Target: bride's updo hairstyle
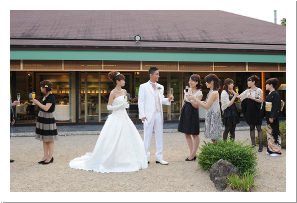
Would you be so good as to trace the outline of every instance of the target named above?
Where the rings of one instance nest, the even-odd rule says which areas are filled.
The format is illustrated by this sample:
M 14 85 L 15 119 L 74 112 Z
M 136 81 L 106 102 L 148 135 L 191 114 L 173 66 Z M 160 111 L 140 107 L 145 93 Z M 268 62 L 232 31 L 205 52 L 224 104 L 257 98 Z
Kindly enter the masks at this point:
M 108 76 L 110 80 L 112 80 L 115 85 L 117 85 L 116 81 L 125 80 L 125 76 L 122 74 L 119 73 L 121 72 L 113 71 L 109 73 Z

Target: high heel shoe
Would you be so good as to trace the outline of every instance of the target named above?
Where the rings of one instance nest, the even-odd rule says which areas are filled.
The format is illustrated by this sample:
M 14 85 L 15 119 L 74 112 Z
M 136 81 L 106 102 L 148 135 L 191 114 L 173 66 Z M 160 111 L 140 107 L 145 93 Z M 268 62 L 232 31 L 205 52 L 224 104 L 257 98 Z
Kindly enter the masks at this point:
M 264 146 L 260 145 L 258 151 L 258 152 L 262 152 L 263 151 L 263 147 Z
M 39 161 L 38 164 L 41 164 L 45 162 L 45 160 L 41 161 Z
M 192 158 L 194 159 L 189 159 L 189 156 L 186 160 L 185 158 L 185 161 L 195 161 L 196 159 L 196 157 Z
M 41 164 L 45 165 L 48 164 L 53 163 L 54 158 L 52 156 L 52 158 L 49 162 L 45 162 L 45 161 Z

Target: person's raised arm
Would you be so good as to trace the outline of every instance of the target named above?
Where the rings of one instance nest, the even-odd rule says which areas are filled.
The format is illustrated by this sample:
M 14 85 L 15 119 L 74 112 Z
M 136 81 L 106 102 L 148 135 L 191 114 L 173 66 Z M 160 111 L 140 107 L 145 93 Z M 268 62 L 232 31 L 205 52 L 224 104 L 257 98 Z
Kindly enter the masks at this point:
M 38 100 L 34 99 L 30 100 L 35 104 L 37 105 L 42 109 L 47 112 L 50 108 L 52 105 L 52 103 L 46 103 L 45 105 L 41 104 Z
M 233 91 L 233 95 L 234 93 L 233 97 L 230 102 L 228 106 L 229 107 L 232 105 L 239 94 Z
M 218 91 L 213 91 L 210 95 L 209 99 L 208 99 L 207 103 L 202 102 L 202 101 L 195 98 L 195 99 L 199 104 L 201 106 L 206 109 L 208 109 L 217 98 L 218 100 Z
M 199 107 L 199 103 L 195 100 L 191 101 L 191 103 L 194 108 L 198 108 Z M 201 96 L 196 97 L 197 99 L 201 101 L 201 100 L 203 96 L 204 95 L 199 95 Z

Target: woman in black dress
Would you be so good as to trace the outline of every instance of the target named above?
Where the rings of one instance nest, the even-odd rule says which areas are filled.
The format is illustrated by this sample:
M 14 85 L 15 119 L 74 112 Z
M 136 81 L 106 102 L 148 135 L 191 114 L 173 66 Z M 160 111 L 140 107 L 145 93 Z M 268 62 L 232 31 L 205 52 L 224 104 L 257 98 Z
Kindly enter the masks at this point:
M 250 127 L 250 135 L 252 144 L 252 148 L 256 146 L 255 141 L 255 127 L 257 128 L 259 140 L 259 147 L 258 151 L 261 152 L 263 151 L 263 133 L 261 127 L 262 123 L 262 119 L 260 115 L 260 112 L 261 104 L 263 101 L 263 92 L 260 88 L 256 87 L 256 85 L 260 79 L 257 75 L 253 75 L 247 79 L 247 84 L 249 88 L 239 95 L 238 98 L 240 98 L 242 102 L 242 110 L 244 118 L 247 123 Z
M 51 92 L 53 86 L 51 81 L 47 80 L 45 80 L 40 83 L 41 88 L 41 91 L 44 95 L 43 99 L 39 102 L 38 100 L 32 98 L 32 102 L 40 107 L 40 110 L 38 114 L 38 117 L 36 125 L 36 131 L 35 138 L 38 140 L 43 141 L 44 156 L 40 162 L 37 163 L 42 164 L 48 164 L 53 162 L 54 158 L 53 159 L 54 145 L 54 141 L 58 140 L 58 135 L 55 120 L 53 114 L 55 107 L 56 99 L 55 95 Z
M 279 114 L 281 110 L 281 100 L 277 90 L 275 90 L 278 84 L 278 79 L 276 78 L 271 78 L 266 81 L 266 90 L 269 90 L 269 94 L 267 95 L 265 103 L 266 108 L 266 123 L 267 143 L 268 143 L 267 150 L 267 154 L 273 157 L 280 156 L 281 156 L 281 140 L 279 128 Z
M 202 92 L 200 89 L 200 76 L 196 74 L 194 74 L 190 76 L 189 83 L 190 88 L 186 89 L 180 117 L 179 119 L 180 121 L 178 127 L 178 131 L 184 133 L 190 150 L 190 156 L 184 161 L 195 161 L 196 159 L 196 154 L 199 146 L 200 140 L 199 135 L 200 131 L 199 114 L 198 103 L 193 100 L 188 100 L 186 96 L 191 95 L 201 100 L 203 95 L 202 96 Z
M 235 132 L 236 124 L 239 123 L 239 119 L 237 113 L 237 109 L 234 102 L 236 98 L 239 94 L 233 90 L 234 85 L 234 81 L 232 79 L 228 78 L 224 80 L 224 83 L 223 90 L 221 94 L 221 107 L 223 114 L 223 123 L 225 126 L 225 130 L 223 134 L 223 139 L 226 140 L 228 136 L 229 131 L 230 132 L 231 138 L 235 140 Z

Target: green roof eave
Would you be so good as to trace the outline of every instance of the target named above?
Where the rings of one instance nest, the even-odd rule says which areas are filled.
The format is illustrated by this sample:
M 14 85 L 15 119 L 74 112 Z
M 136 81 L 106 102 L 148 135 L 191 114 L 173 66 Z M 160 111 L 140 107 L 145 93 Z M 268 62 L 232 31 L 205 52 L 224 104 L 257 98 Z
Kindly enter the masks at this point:
M 241 54 L 219 53 L 189 53 L 155 52 L 138 52 L 104 51 L 41 51 L 19 50 L 10 50 L 10 60 L 107 60 L 130 61 L 173 61 L 196 62 L 252 62 L 275 63 L 286 63 L 286 55 L 279 55 L 257 54 Z

